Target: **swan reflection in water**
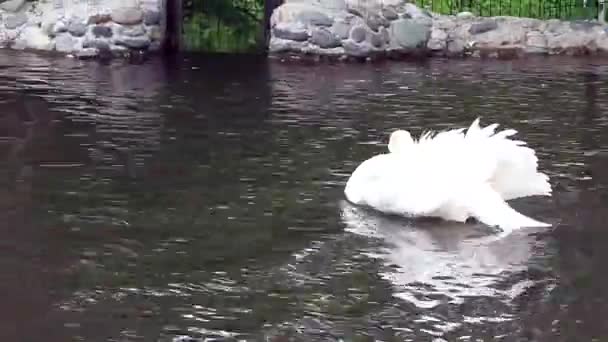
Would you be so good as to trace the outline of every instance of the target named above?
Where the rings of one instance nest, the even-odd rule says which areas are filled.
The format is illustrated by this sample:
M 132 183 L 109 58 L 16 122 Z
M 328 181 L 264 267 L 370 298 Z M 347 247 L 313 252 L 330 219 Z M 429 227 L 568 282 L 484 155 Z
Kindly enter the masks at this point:
M 514 284 L 501 284 L 509 274 L 525 271 L 535 249 L 541 244 L 530 234 L 547 228 L 522 229 L 503 235 L 490 232 L 488 227 L 481 225 L 444 222 L 422 222 L 384 215 L 364 208 L 356 207 L 346 201 L 341 201 L 341 215 L 348 232 L 379 240 L 381 246 L 368 254 L 383 259 L 388 267 L 380 275 L 390 281 L 395 288 L 395 295 L 422 308 L 433 308 L 445 299 L 452 303 L 462 303 L 467 296 L 488 296 L 510 301 L 533 283 L 525 279 Z

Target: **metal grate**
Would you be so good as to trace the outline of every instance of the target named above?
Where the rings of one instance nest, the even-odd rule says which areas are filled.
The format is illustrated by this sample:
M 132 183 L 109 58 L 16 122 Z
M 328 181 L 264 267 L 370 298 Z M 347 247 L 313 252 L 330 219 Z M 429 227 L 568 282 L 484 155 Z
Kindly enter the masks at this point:
M 454 14 L 467 11 L 479 16 L 506 16 L 525 17 L 543 19 L 562 19 L 567 20 L 590 19 L 596 19 L 598 15 L 598 3 L 593 0 L 416 0 L 416 4 L 419 6 L 440 14 Z

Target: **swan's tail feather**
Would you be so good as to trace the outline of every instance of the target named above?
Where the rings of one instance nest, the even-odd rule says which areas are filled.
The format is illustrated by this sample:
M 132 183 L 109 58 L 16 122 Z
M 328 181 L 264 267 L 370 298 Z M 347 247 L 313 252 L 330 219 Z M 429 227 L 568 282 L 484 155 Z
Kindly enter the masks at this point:
M 469 207 L 471 215 L 483 223 L 492 226 L 497 226 L 506 231 L 510 231 L 521 228 L 528 227 L 548 227 L 552 225 L 528 217 L 518 212 L 508 205 L 502 198 L 499 193 L 486 184 L 477 188 L 472 190 L 470 194 Z

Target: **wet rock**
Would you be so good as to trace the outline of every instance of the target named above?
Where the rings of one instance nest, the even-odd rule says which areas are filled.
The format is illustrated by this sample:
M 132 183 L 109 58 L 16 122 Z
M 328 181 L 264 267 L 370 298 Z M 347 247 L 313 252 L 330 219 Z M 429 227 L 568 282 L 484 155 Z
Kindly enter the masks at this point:
M 68 27 L 64 22 L 60 20 L 61 21 L 57 21 L 53 27 L 53 35 L 57 35 L 68 31 Z
M 378 31 L 380 27 L 387 27 L 391 24 L 388 20 L 381 16 L 377 14 L 370 14 L 366 19 L 366 23 L 370 29 L 376 32 Z
M 332 26 L 331 30 L 335 35 L 341 39 L 347 39 L 350 31 L 351 29 L 351 24 L 344 21 L 335 21 Z
M 398 19 L 400 20 L 392 21 L 389 30 L 391 48 L 401 50 L 406 50 L 420 48 L 426 46 L 428 40 L 429 40 L 431 32 L 431 26 L 426 20 L 406 19 Z
M 28 18 L 26 14 L 22 13 L 17 13 L 19 14 L 12 14 L 7 16 L 4 20 L 4 24 L 7 29 L 14 29 L 25 24 L 28 20 Z
M 447 51 L 449 55 L 459 55 L 463 54 L 468 44 L 464 40 L 457 38 L 452 38 L 447 41 Z
M 161 16 L 159 11 L 153 10 L 148 10 L 144 12 L 143 21 L 145 25 L 158 25 L 160 22 Z
M 302 23 L 307 25 L 324 26 L 331 26 L 333 23 L 333 19 L 326 14 L 319 11 L 313 10 L 305 10 L 300 12 L 297 16 L 297 20 Z
M 374 33 L 370 34 L 369 39 L 370 37 L 369 43 L 375 48 L 379 48 L 377 49 L 384 47 L 386 41 L 382 33 L 378 32 L 379 33 Z
M 99 24 L 106 23 L 112 21 L 112 18 L 110 14 L 94 14 L 89 17 L 87 23 L 90 24 Z
M 316 28 L 312 30 L 310 42 L 322 48 L 334 48 L 340 46 L 340 40 L 329 30 L 325 28 Z
M 120 7 L 113 10 L 111 14 L 111 17 L 113 21 L 119 24 L 126 25 L 133 25 L 141 23 L 143 20 L 143 12 L 139 8 L 133 7 Z
M 356 26 L 351 29 L 350 34 L 350 39 L 357 43 L 363 42 L 366 38 L 367 34 L 367 30 L 362 26 Z
M 92 38 L 88 39 L 83 40 L 83 48 L 94 48 L 98 50 L 109 50 L 110 48 L 110 44 L 109 40 L 105 39 L 99 39 Z
M 278 53 L 285 52 L 300 52 L 307 46 L 307 42 L 295 41 L 286 39 L 282 39 L 277 37 L 271 37 L 269 44 L 269 51 Z
M 0 9 L 1 9 L 8 12 L 18 12 L 24 5 L 26 1 L 24 0 L 9 0 L 1 3 L 0 4 Z
M 370 55 L 372 51 L 371 45 L 365 42 L 359 43 L 349 39 L 349 40 L 344 41 L 342 45 L 346 55 L 354 57 L 366 57 Z
M 429 12 L 418 7 L 414 4 L 412 3 L 408 3 L 404 5 L 404 12 L 402 16 L 405 18 L 418 19 L 426 19 L 428 20 L 432 18 Z
M 273 28 L 273 32 L 275 36 L 282 39 L 286 39 L 296 41 L 304 41 L 308 39 L 309 35 L 306 29 L 302 24 L 296 23 L 279 23 Z
M 537 31 L 532 31 L 527 33 L 526 37 L 525 50 L 528 53 L 547 53 L 547 42 L 545 36 L 541 33 Z
M 91 30 L 92 34 L 96 37 L 103 37 L 107 38 L 112 37 L 113 33 L 112 28 L 108 26 L 107 26 L 95 25 L 97 26 L 93 26 Z
M 117 29 L 118 34 L 123 36 L 132 37 L 138 37 L 143 36 L 145 35 L 145 31 L 143 26 L 141 25 L 127 25 L 123 26 L 119 26 Z
M 88 59 L 95 58 L 98 54 L 98 50 L 94 48 L 83 48 L 83 49 L 79 51 L 76 53 L 76 57 L 80 59 Z
M 72 52 L 76 50 L 77 40 L 69 34 L 67 33 L 61 33 L 55 37 L 55 50 L 61 52 Z
M 382 15 L 385 19 L 390 20 L 390 21 L 399 19 L 399 15 L 395 9 L 391 7 L 386 7 L 381 10 Z
M 74 36 L 79 37 L 81 37 L 85 35 L 87 31 L 87 26 L 84 21 L 84 20 L 80 18 L 75 17 L 70 19 L 67 26 L 67 31 Z
M 148 47 L 149 46 L 151 42 L 149 38 L 144 36 L 145 37 L 129 37 L 123 36 L 125 37 L 120 37 L 115 39 L 114 43 L 117 45 L 121 45 L 129 48 L 136 49 L 144 49 Z
M 332 32 L 341 39 L 348 39 L 351 29 L 355 26 L 366 26 L 365 22 L 362 18 L 352 15 L 348 15 L 344 17 L 336 18 L 331 28 Z
M 498 28 L 498 26 L 495 20 L 486 20 L 481 22 L 472 24 L 469 30 L 469 33 L 473 35 L 484 33 Z
M 473 18 L 474 16 L 473 12 L 465 11 L 464 12 L 460 12 L 455 16 L 458 18 Z
M 439 51 L 447 49 L 447 42 L 448 36 L 447 32 L 441 29 L 433 28 L 428 42 L 427 44 L 427 48 L 432 51 Z

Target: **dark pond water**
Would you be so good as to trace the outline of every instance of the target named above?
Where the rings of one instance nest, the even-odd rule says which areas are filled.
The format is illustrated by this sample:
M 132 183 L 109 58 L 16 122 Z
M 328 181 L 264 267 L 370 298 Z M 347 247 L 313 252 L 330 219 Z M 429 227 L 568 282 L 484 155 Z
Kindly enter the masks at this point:
M 0 267 L 0 341 L 186 341 L 190 338 L 215 341 L 608 341 L 608 231 L 608 68 L 604 61 L 566 58 L 519 61 L 431 61 L 423 63 L 306 66 L 237 58 L 177 57 L 171 60 L 152 60 L 139 65 L 87 63 L 3 52 L 0 56 L 0 173 Z M 553 198 L 531 198 L 512 203 L 520 211 L 553 224 L 551 229 L 523 229 L 495 242 L 485 226 L 398 220 L 359 209 L 344 203 L 343 187 L 348 176 L 359 162 L 386 149 L 384 144 L 391 130 L 400 127 L 419 133 L 424 128 L 439 129 L 467 125 L 479 114 L 487 125 L 492 122 L 518 129 L 539 155 L 556 191 Z

